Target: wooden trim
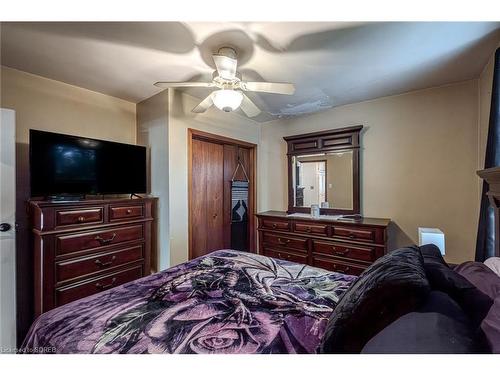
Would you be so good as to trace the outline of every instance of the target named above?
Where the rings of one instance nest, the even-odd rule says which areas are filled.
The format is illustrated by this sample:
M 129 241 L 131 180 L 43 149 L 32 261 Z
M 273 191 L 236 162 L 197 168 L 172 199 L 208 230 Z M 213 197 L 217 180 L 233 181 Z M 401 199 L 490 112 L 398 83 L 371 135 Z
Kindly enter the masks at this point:
M 352 161 L 353 167 L 353 208 L 350 213 L 354 214 L 358 214 L 361 212 L 360 201 L 360 160 L 359 149 L 355 149 L 353 152 L 353 157 Z
M 191 245 L 192 239 L 192 204 L 192 144 L 193 138 L 194 132 L 193 134 L 193 129 L 189 128 L 188 129 L 187 149 L 188 153 L 188 260 L 192 260 L 192 243 Z
M 190 128 L 188 128 L 188 141 L 193 138 L 208 141 L 214 143 L 224 144 L 235 145 L 241 146 L 247 148 L 256 148 L 258 145 L 251 143 L 219 135 L 210 133 Z M 188 145 L 189 147 L 189 142 Z
M 194 129 L 188 128 L 188 213 L 188 259 L 192 260 L 192 219 L 193 215 L 192 210 L 192 148 L 192 141 L 195 139 L 224 145 L 224 144 L 242 147 L 250 150 L 250 167 L 248 173 L 250 178 L 249 191 L 249 221 L 249 247 L 250 251 L 256 253 L 257 251 L 256 238 L 257 230 L 255 213 L 257 208 L 256 201 L 257 194 L 256 193 L 257 183 L 256 179 L 257 175 L 256 171 L 257 163 L 257 145 L 252 143 Z
M 252 211 L 250 216 L 249 214 L 249 245 L 250 251 L 254 253 L 258 253 L 256 238 L 257 230 L 257 221 L 256 217 L 257 209 L 257 197 L 256 193 L 257 183 L 257 155 L 256 144 L 250 150 L 250 159 L 251 163 L 250 172 L 249 197 L 252 203 Z
M 295 140 L 305 138 L 310 138 L 321 137 L 327 135 L 335 134 L 339 134 L 362 131 L 363 125 L 358 125 L 354 126 L 346 127 L 334 129 L 321 131 L 310 133 L 291 136 L 284 137 L 283 139 L 286 141 Z

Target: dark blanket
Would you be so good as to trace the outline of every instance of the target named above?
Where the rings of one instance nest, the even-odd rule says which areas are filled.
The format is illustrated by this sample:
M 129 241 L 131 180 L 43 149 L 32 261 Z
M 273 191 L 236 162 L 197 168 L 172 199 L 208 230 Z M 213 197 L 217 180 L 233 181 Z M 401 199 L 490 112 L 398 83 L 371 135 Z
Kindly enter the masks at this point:
M 41 315 L 32 326 L 22 347 L 26 352 L 87 353 L 314 353 L 324 332 L 327 321 L 340 297 L 357 277 L 328 271 L 308 266 L 232 250 L 220 250 L 208 255 L 104 292 L 70 303 Z

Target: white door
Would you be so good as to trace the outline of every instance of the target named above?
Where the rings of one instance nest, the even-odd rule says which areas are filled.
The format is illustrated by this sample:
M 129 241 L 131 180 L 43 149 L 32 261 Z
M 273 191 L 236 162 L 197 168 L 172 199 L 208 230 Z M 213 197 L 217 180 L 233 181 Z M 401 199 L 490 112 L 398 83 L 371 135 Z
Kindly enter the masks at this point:
M 0 353 L 13 353 L 16 347 L 16 315 L 15 248 L 15 111 L 6 109 L 0 109 L 1 113 L 0 126 Z
M 304 200 L 304 206 L 309 207 L 313 204 L 319 204 L 325 201 L 325 161 L 312 162 L 308 161 L 306 162 L 301 162 L 301 179 L 300 184 L 305 187 L 303 192 Z

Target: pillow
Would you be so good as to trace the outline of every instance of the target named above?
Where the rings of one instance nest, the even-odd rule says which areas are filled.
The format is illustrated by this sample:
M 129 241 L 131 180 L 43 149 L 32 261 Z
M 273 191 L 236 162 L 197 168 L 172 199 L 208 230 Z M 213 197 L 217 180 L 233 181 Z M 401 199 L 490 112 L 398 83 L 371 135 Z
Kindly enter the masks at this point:
M 359 353 L 368 340 L 385 327 L 403 315 L 415 309 L 423 301 L 430 291 L 430 287 L 425 275 L 422 256 L 418 248 L 410 247 L 396 250 L 380 258 L 376 261 L 361 274 L 344 294 L 334 310 L 327 324 L 326 330 L 319 348 L 319 353 Z
M 500 277 L 493 272 L 489 267 L 482 263 L 469 261 L 461 264 L 455 267 L 454 271 L 460 274 L 482 292 L 487 295 L 492 299 L 495 299 L 500 293 Z
M 432 244 L 428 244 L 420 247 L 420 250 L 422 254 L 424 260 L 424 264 L 433 264 L 442 265 L 448 268 L 450 268 L 449 267 L 443 257 L 439 249 L 436 245 Z
M 486 316 L 493 303 L 492 299 L 477 288 L 465 278 L 454 271 L 448 266 L 442 257 L 438 248 L 434 245 L 425 245 L 420 248 L 423 256 L 426 275 L 433 290 L 438 290 L 446 293 L 456 301 L 469 317 L 476 328 L 479 328 L 482 321 Z
M 496 354 L 500 354 L 500 294 L 495 299 L 493 305 L 488 313 L 486 317 L 481 324 L 481 328 L 485 335 L 490 348 L 492 352 Z
M 485 353 L 489 352 L 483 336 L 479 335 L 471 324 L 469 319 L 455 301 L 445 293 L 437 291 L 432 291 L 424 305 L 418 310 L 405 315 L 395 321 L 371 339 L 363 348 L 362 353 L 395 354 L 451 354 L 474 353 Z

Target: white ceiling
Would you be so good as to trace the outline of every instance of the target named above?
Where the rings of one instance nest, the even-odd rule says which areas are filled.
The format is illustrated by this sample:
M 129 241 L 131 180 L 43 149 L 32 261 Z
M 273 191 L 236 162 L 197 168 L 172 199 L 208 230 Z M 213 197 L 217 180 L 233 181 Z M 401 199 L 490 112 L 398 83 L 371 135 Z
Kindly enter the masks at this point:
M 264 94 L 251 94 L 252 99 L 267 113 L 259 116 L 257 121 L 267 121 L 277 117 L 301 115 L 341 105 L 474 78 L 478 76 L 500 40 L 500 22 L 461 23 L 445 22 L 432 23 L 404 22 L 398 23 L 260 23 L 190 23 L 170 22 L 40 23 L 5 23 L 1 23 L 1 64 L 7 66 L 135 102 L 141 101 L 160 91 L 152 83 L 159 81 L 210 80 L 213 67 L 210 55 L 223 45 L 231 45 L 239 51 L 239 69 L 244 79 L 296 83 L 296 93 L 292 96 Z M 201 99 L 209 93 L 205 89 L 189 89 L 189 93 Z

